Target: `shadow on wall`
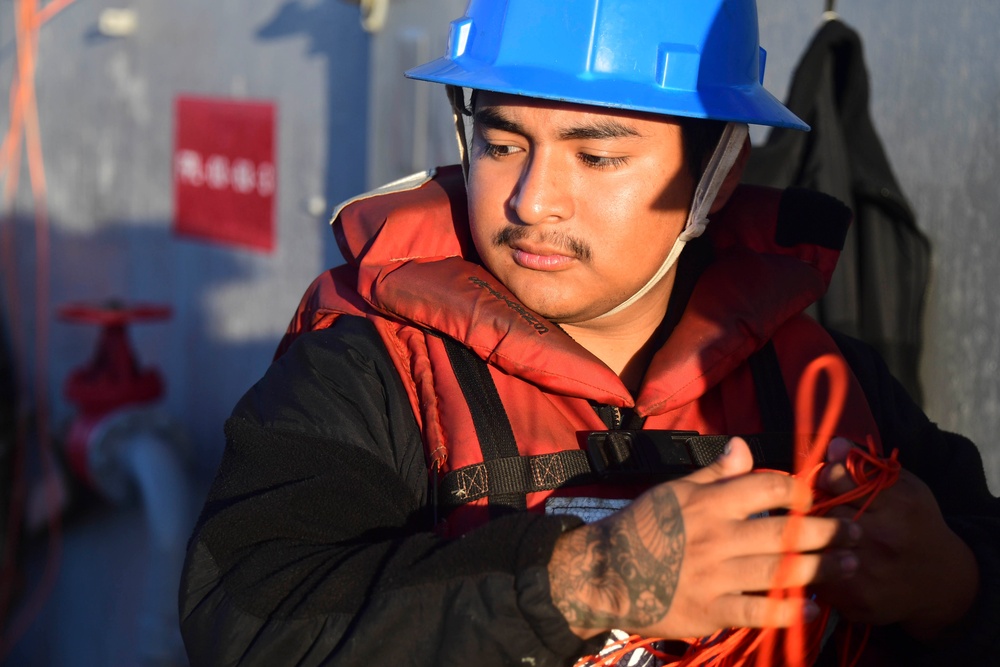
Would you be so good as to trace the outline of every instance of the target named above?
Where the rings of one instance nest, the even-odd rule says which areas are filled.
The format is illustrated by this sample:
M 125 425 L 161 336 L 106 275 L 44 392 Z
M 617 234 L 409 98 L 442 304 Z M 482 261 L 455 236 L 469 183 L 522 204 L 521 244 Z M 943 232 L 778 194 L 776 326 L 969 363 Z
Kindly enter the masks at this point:
M 358 19 L 356 9 L 334 0 L 323 0 L 309 5 L 299 0 L 291 0 L 280 7 L 271 20 L 258 28 L 255 36 L 261 40 L 275 40 L 301 36 L 308 37 L 307 56 L 325 57 L 327 64 L 326 119 L 327 144 L 324 183 L 325 210 L 328 214 L 336 204 L 363 191 L 364 184 L 367 126 L 367 119 L 351 112 L 358 107 L 366 108 L 369 82 L 367 49 L 332 38 L 332 31 L 349 19 L 355 27 Z M 357 162 L 346 170 L 342 163 L 345 157 Z M 344 126 L 353 122 L 358 124 L 344 133 Z M 344 173 L 353 175 L 349 182 L 342 179 Z
M 63 396 L 63 382 L 71 371 L 92 361 L 99 337 L 98 325 L 63 322 L 54 315 L 61 304 L 83 302 L 100 304 L 110 299 L 170 305 L 174 310 L 170 320 L 130 325 L 129 338 L 141 368 L 157 367 L 165 382 L 165 395 L 151 410 L 177 427 L 179 438 L 156 437 L 163 432 L 142 423 L 107 449 L 115 455 L 118 476 L 128 479 L 131 492 L 113 498 L 74 480 L 59 541 L 60 565 L 50 597 L 10 656 L 9 664 L 83 667 L 112 665 L 183 664 L 176 618 L 176 590 L 186 542 L 223 447 L 222 424 L 236 401 L 266 370 L 279 336 L 245 331 L 240 342 L 217 334 L 222 314 L 213 311 L 212 291 L 234 283 L 271 282 L 259 268 L 271 259 L 239 251 L 175 239 L 168 221 L 106 222 L 98 232 L 69 232 L 52 223 L 51 256 L 50 370 L 51 428 L 55 449 L 63 451 L 76 410 Z M 4 321 L 29 347 L 36 339 L 32 298 L 35 267 L 33 221 L 19 220 L 14 225 L 21 314 L 15 323 L 5 294 Z M 22 538 L 19 606 L 23 607 L 39 589 L 50 550 L 48 541 L 42 533 Z M 227 304 L 227 308 L 262 308 L 251 289 L 246 291 L 246 304 Z M 33 348 L 18 350 L 23 360 L 34 360 Z M 108 418 L 132 417 L 127 407 Z M 26 444 L 37 459 L 38 440 Z M 39 488 L 37 472 L 28 487 Z

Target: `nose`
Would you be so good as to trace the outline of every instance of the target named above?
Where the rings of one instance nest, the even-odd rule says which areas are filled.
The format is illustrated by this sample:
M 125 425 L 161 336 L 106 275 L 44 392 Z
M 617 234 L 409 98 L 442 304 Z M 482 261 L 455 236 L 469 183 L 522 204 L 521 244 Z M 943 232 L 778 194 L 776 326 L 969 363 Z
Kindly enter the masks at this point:
M 568 174 L 555 157 L 536 150 L 524 164 L 522 172 L 510 199 L 510 206 L 519 220 L 526 224 L 536 224 L 567 219 L 573 215 L 573 205 Z

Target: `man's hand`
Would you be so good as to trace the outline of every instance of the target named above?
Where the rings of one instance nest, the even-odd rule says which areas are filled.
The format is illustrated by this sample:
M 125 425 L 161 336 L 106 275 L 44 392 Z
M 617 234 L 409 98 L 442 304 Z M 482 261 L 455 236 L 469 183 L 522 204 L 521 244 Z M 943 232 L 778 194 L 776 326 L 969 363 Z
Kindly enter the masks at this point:
M 682 638 L 707 635 L 725 627 L 787 626 L 818 611 L 812 602 L 797 600 L 774 601 L 753 593 L 770 590 L 782 559 L 783 533 L 789 519 L 782 517 L 749 518 L 764 511 L 792 506 L 794 479 L 775 473 L 750 473 L 753 460 L 745 442 L 736 438 L 729 443 L 728 452 L 715 463 L 685 478 L 654 487 L 622 510 L 597 523 L 569 531 L 558 540 L 548 568 L 553 600 L 578 636 L 589 637 L 614 627 L 651 637 Z M 858 563 L 850 549 L 860 536 L 849 520 L 808 517 L 802 521 L 795 545 L 788 586 L 840 581 L 852 575 Z
M 931 640 L 962 619 L 974 603 L 979 584 L 978 564 L 971 550 L 946 524 L 935 499 L 928 487 L 912 473 L 902 470 L 897 483 L 881 492 L 857 522 L 863 527 L 863 536 L 857 548 L 860 569 L 849 582 L 816 587 L 817 595 L 850 620 L 880 625 L 898 622 L 917 639 Z M 828 449 L 827 464 L 819 479 L 819 488 L 834 496 L 850 491 L 855 485 L 844 465 L 853 443 L 839 438 L 832 441 Z M 828 516 L 853 517 L 863 501 L 834 508 Z

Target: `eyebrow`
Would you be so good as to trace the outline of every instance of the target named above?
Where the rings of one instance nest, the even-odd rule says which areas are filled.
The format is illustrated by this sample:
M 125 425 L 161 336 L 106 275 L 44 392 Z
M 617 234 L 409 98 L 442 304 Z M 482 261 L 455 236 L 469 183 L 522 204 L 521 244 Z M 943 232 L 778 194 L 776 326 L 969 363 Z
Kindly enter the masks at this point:
M 579 126 L 562 129 L 559 134 L 560 140 L 578 140 L 583 139 L 602 140 L 635 137 L 642 137 L 641 133 L 633 127 L 608 118 L 593 121 Z M 476 123 L 481 124 L 487 128 L 527 136 L 526 130 L 519 124 L 506 116 L 495 107 L 485 107 L 476 110 L 474 117 Z

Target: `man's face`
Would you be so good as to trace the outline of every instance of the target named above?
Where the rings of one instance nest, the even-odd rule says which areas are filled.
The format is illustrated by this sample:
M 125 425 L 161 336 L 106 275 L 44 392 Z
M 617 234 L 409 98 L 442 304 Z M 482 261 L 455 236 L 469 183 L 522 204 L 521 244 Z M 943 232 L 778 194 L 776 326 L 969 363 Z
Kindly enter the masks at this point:
M 695 184 L 684 162 L 680 126 L 657 116 L 480 91 L 476 102 L 473 141 L 470 153 L 469 199 L 472 236 L 484 265 L 528 307 L 556 322 L 579 325 L 602 315 L 637 292 L 659 268 L 684 225 Z M 659 299 L 665 309 L 669 285 L 640 300 Z

